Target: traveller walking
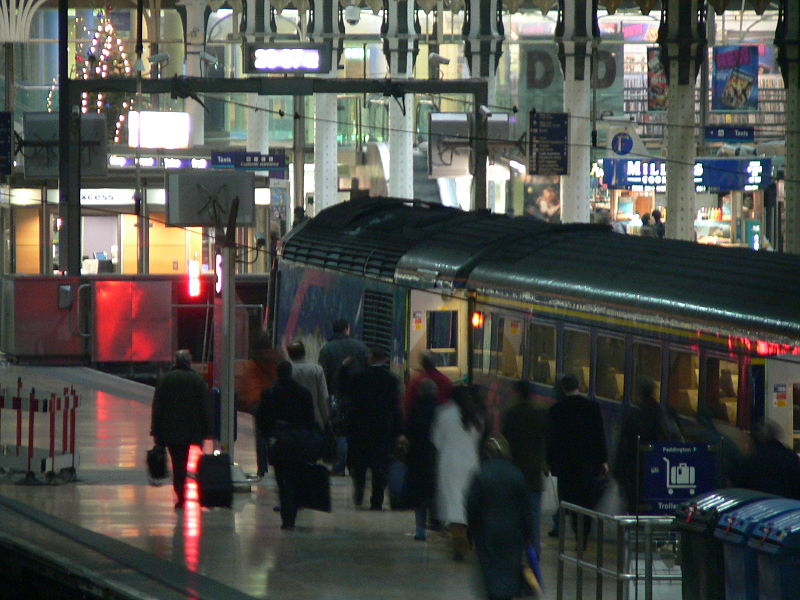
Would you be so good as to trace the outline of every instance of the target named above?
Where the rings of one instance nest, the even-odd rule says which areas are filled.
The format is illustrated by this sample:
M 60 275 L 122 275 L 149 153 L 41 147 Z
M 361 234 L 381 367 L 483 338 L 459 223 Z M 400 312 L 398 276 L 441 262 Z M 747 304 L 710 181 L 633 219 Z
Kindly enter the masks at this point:
M 573 374 L 566 374 L 559 383 L 565 394 L 564 398 L 550 407 L 546 450 L 547 462 L 558 481 L 558 500 L 593 509 L 598 498 L 597 487 L 597 478 L 608 474 L 608 459 L 603 419 L 598 403 L 580 394 L 578 380 Z M 585 545 L 591 522 L 585 518 L 582 536 L 577 530 L 577 515 L 572 514 L 573 529 Z
M 426 540 L 426 520 L 429 515 L 435 489 L 436 467 L 436 449 L 431 440 L 431 432 L 436 410 L 438 390 L 434 381 L 427 379 L 419 382 L 417 389 L 417 397 L 412 404 L 412 408 L 406 419 L 405 433 L 408 443 L 406 461 L 407 471 L 403 494 L 406 504 L 414 509 L 416 527 L 414 539 L 420 541 Z
M 547 426 L 547 413 L 544 407 L 534 404 L 530 397 L 530 383 L 525 380 L 518 380 L 512 384 L 512 399 L 514 403 L 503 416 L 502 432 L 509 444 L 512 462 L 520 469 L 525 479 L 532 522 L 531 542 L 539 556 L 541 553 L 540 531 L 543 482 L 543 474 L 546 469 L 545 458 L 545 445 Z
M 329 418 L 328 391 L 324 372 L 322 367 L 318 364 L 307 362 L 305 346 L 301 340 L 293 340 L 287 347 L 287 353 L 292 366 L 292 375 L 295 381 L 305 388 L 311 393 L 314 409 L 315 422 L 322 429 L 329 425 Z
M 404 413 L 408 415 L 416 398 L 418 398 L 418 387 L 423 380 L 431 380 L 437 385 L 437 404 L 443 404 L 450 399 L 453 385 L 449 378 L 436 368 L 434 356 L 431 352 L 425 351 L 420 356 L 420 370 L 412 377 L 407 386 L 404 402 Z
M 466 502 L 469 530 L 472 536 L 486 591 L 488 600 L 509 600 L 520 595 L 524 588 L 521 563 L 524 550 L 533 533 L 533 525 L 525 479 L 522 473 L 511 461 L 511 452 L 507 441 L 500 435 L 489 437 L 484 447 L 485 458 L 469 489 Z
M 362 506 L 367 470 L 371 471 L 372 484 L 370 503 L 370 510 L 382 510 L 389 464 L 398 439 L 402 431 L 402 420 L 400 412 L 400 391 L 398 378 L 389 371 L 388 355 L 383 349 L 373 348 L 370 352 L 370 366 L 364 371 L 349 379 L 347 386 L 351 400 L 348 418 L 348 444 L 349 464 L 353 482 L 353 499 L 356 506 Z
M 176 352 L 173 368 L 157 380 L 152 403 L 151 426 L 151 434 L 156 444 L 167 447 L 170 455 L 173 475 L 173 487 L 177 498 L 175 509 L 183 509 L 185 501 L 185 485 L 187 462 L 191 445 L 202 446 L 203 440 L 211 437 L 213 428 L 211 404 L 208 387 L 202 377 L 191 368 L 192 355 L 188 349 L 181 349 Z
M 350 337 L 350 323 L 344 319 L 338 319 L 332 323 L 333 335 L 320 351 L 318 362 L 322 366 L 325 376 L 326 383 L 332 406 L 330 416 L 333 429 L 337 439 L 338 458 L 332 469 L 333 475 L 343 475 L 347 460 L 346 421 L 347 405 L 349 401 L 341 386 L 345 365 L 349 375 L 354 376 L 365 369 L 367 365 L 368 348 L 360 341 Z
M 437 409 L 432 432 L 432 441 L 438 452 L 437 460 L 436 509 L 438 519 L 448 527 L 452 542 L 453 559 L 462 560 L 469 549 L 465 501 L 465 496 L 474 475 L 479 467 L 479 447 L 484 427 L 468 388 L 464 386 L 455 386 L 452 392 L 452 400 L 442 405 Z
M 277 366 L 277 380 L 274 386 L 264 390 L 256 418 L 259 427 L 270 441 L 270 462 L 274 466 L 279 495 L 282 529 L 293 531 L 298 510 L 296 498 L 298 475 L 299 471 L 310 458 L 311 431 L 314 425 L 314 411 L 311 393 L 292 378 L 292 364 L 287 361 L 280 361 Z
M 619 484 L 625 498 L 628 514 L 638 514 L 639 508 L 641 477 L 639 451 L 639 445 L 660 442 L 676 442 L 682 440 L 675 420 L 667 413 L 667 408 L 661 405 L 655 396 L 655 381 L 647 376 L 640 376 L 637 381 L 638 406 L 630 406 L 623 416 L 614 460 L 613 475 Z

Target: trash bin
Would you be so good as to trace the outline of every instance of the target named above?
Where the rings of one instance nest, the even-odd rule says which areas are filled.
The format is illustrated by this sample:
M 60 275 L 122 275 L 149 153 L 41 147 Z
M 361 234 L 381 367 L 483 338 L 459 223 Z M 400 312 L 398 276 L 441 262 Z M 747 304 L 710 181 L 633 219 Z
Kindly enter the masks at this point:
M 757 525 L 750 538 L 748 546 L 756 551 L 758 566 L 759 600 L 794 600 L 800 597 L 800 511 L 792 511 L 781 516 L 773 521 Z
M 725 591 L 727 599 L 758 600 L 759 596 L 758 567 L 757 553 L 747 545 L 752 534 L 758 525 L 774 523 L 775 519 L 789 512 L 800 510 L 800 502 L 783 498 L 765 498 L 728 512 L 719 519 L 714 532 L 715 537 L 723 542 Z
M 721 542 L 714 537 L 713 532 L 720 517 L 730 511 L 756 501 L 775 496 L 751 490 L 734 488 L 728 488 L 703 494 L 679 506 L 675 513 L 675 526 L 680 535 L 679 545 L 682 574 L 682 595 L 685 600 L 725 600 L 724 565 L 724 556 Z

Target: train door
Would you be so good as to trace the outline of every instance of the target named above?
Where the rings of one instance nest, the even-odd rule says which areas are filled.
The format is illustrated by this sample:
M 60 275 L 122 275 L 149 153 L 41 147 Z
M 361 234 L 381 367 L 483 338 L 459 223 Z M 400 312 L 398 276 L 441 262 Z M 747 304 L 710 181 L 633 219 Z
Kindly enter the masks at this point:
M 412 371 L 419 367 L 421 353 L 428 350 L 432 353 L 438 369 L 453 381 L 465 380 L 467 376 L 467 303 L 465 299 L 435 292 L 414 290 L 410 292 L 408 346 L 408 367 Z
M 765 416 L 779 424 L 782 431 L 782 441 L 788 446 L 800 451 L 800 356 L 778 356 L 765 359 L 765 366 L 763 392 L 764 412 Z

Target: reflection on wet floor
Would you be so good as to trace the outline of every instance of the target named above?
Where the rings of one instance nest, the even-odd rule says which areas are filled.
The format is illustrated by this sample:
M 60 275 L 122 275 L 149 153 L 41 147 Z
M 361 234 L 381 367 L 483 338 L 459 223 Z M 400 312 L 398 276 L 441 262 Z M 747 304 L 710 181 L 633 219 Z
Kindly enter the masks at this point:
M 453 599 L 466 600 L 483 597 L 473 553 L 464 562 L 453 562 L 446 536 L 432 533 L 426 543 L 413 540 L 414 519 L 412 512 L 367 511 L 354 508 L 350 480 L 346 477 L 332 477 L 333 513 L 300 510 L 295 531 L 281 531 L 279 514 L 272 510 L 277 503 L 277 489 L 271 474 L 252 486 L 250 493 L 235 493 L 233 509 L 202 509 L 191 499 L 183 511 L 175 511 L 171 482 L 157 487 L 148 484 L 144 464 L 145 452 L 153 445 L 149 433 L 151 388 L 82 369 L 60 368 L 46 369 L 0 366 L 0 379 L 6 383 L 20 375 L 42 387 L 74 382 L 83 400 L 77 419 L 77 437 L 80 462 L 76 484 L 24 486 L 0 478 L 0 494 L 22 501 L 56 516 L 181 565 L 254 596 L 273 600 L 338 599 Z M 246 473 L 256 471 L 252 417 L 240 414 L 235 457 Z M 556 540 L 545 535 L 551 524 L 549 513 L 543 515 L 543 567 L 547 598 L 555 598 Z M 1 419 L 3 444 L 13 436 L 14 419 Z

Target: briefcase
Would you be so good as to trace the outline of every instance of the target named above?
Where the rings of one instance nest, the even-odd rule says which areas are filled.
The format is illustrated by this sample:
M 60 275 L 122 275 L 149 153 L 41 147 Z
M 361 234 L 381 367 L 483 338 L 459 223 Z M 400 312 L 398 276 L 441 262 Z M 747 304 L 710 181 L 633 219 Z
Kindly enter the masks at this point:
M 327 512 L 331 512 L 330 476 L 328 468 L 322 464 L 305 464 L 298 467 L 296 475 L 296 486 L 295 495 L 298 508 L 305 508 Z
M 231 462 L 230 455 L 224 454 L 203 454 L 198 463 L 196 475 L 200 504 L 206 507 L 223 507 L 230 508 L 232 504 L 233 486 L 231 472 Z
M 153 449 L 147 450 L 146 457 L 148 473 L 151 485 L 159 485 L 162 483 L 158 480 L 164 479 L 168 476 L 166 448 L 161 445 L 154 445 Z

